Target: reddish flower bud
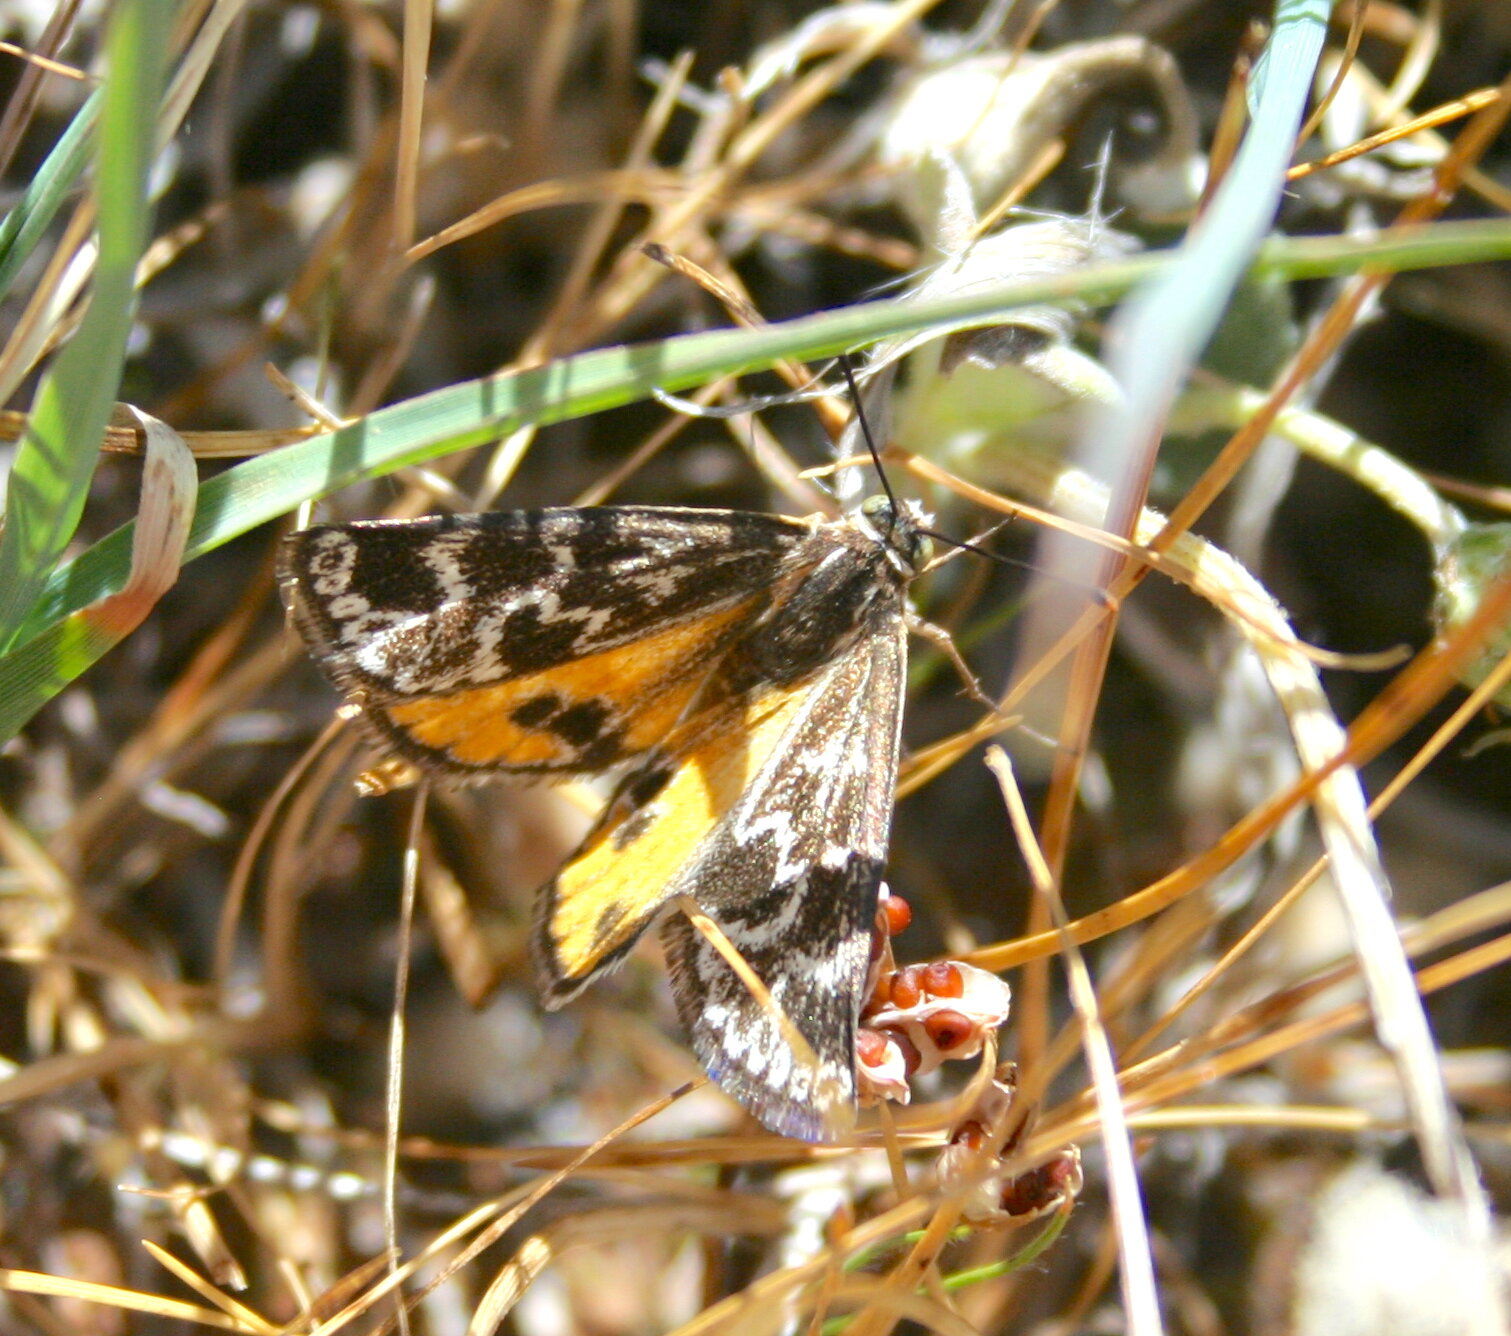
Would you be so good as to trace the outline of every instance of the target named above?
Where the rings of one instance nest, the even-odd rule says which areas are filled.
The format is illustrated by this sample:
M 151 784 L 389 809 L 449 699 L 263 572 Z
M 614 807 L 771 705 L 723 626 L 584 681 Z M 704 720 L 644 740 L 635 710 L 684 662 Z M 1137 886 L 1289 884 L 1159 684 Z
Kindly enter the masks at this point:
M 905 1010 L 916 1007 L 924 994 L 919 982 L 920 968 L 916 966 L 909 966 L 897 972 L 893 977 L 890 996 L 891 1004 L 898 1009 Z
M 971 1020 L 960 1012 L 949 1010 L 940 1010 L 928 1016 L 922 1024 L 929 1038 L 941 1052 L 946 1053 L 964 1043 L 972 1036 L 973 1028 Z
M 980 1121 L 969 1120 L 960 1125 L 955 1131 L 950 1140 L 951 1146 L 959 1146 L 971 1151 L 979 1150 L 985 1139 L 986 1129 Z
M 899 896 L 889 894 L 881 901 L 881 908 L 886 918 L 888 933 L 894 936 L 906 929 L 912 921 L 912 911 L 906 900 Z
M 930 964 L 923 968 L 920 979 L 921 985 L 925 993 L 932 997 L 958 998 L 963 996 L 965 989 L 964 978 L 957 966 L 949 961 L 938 961 Z
M 864 1066 L 871 1067 L 880 1065 L 885 1059 L 887 1052 L 887 1039 L 878 1031 L 861 1027 L 856 1036 L 856 1053 L 858 1061 Z

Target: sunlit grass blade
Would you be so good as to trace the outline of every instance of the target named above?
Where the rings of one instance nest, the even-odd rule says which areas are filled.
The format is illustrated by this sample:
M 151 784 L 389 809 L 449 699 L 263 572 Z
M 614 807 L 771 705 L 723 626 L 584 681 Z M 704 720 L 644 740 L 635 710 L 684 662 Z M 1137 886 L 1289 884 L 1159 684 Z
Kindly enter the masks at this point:
M 102 92 L 96 91 L 79 109 L 15 205 L 0 222 L 0 296 L 8 294 L 18 272 L 44 235 L 65 199 L 77 185 L 87 160 L 93 132 L 99 115 Z
M 10 476 L 3 535 L 0 539 L 0 645 L 9 646 L 78 524 L 106 422 L 114 403 L 135 303 L 135 269 L 147 239 L 149 222 L 147 191 L 158 99 L 161 91 L 171 7 L 162 0 L 123 0 L 112 17 L 108 48 L 109 67 L 101 107 L 97 186 L 99 255 L 89 308 L 75 335 L 43 378 Z

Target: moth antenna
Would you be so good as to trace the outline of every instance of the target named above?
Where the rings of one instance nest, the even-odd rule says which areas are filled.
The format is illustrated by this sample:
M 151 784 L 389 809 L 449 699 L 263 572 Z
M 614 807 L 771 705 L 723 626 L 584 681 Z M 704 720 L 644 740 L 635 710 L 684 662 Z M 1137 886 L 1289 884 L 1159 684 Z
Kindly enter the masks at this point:
M 849 354 L 841 354 L 837 360 L 853 402 L 857 424 L 877 472 L 880 483 L 890 505 L 892 519 L 891 524 L 894 530 L 900 513 L 899 504 L 891 486 L 862 404 L 861 395 L 853 371 Z
M 1091 601 L 1104 610 L 1111 610 L 1117 605 L 1103 587 L 1070 577 L 1049 572 L 1032 561 L 1013 557 L 987 549 L 975 541 L 954 538 L 937 530 L 920 527 L 918 532 L 953 549 L 972 552 L 989 560 L 1002 567 L 1020 569 L 1044 576 L 1087 595 Z M 952 553 L 937 558 L 924 570 L 929 570 L 952 557 Z M 988 531 L 985 537 L 990 537 L 1005 526 L 1000 523 Z
M 999 564 L 1033 571 L 1039 569 L 1031 562 L 994 552 L 980 545 L 980 541 L 958 539 L 933 529 L 922 529 L 918 532 L 957 551 L 969 551 Z M 988 539 L 1012 522 L 1012 517 L 994 526 L 981 536 Z M 950 559 L 948 554 L 935 559 L 931 566 Z
M 900 511 L 899 504 L 892 488 L 863 408 L 860 394 L 853 372 L 849 354 L 841 354 L 837 360 L 855 407 L 856 420 L 891 508 L 894 528 Z M 1043 572 L 1032 563 L 993 552 L 975 542 L 954 538 L 937 530 L 918 526 L 916 532 L 958 550 L 970 551 L 1000 565 Z M 1099 597 L 1097 601 L 1104 607 L 1111 607 L 1111 602 L 1100 589 L 1074 580 L 1066 580 L 1071 584 Z M 1003 526 L 997 525 L 989 532 L 988 537 Z
M 854 404 L 856 420 L 891 508 L 893 529 L 900 513 L 900 506 L 889 479 L 863 407 L 862 400 L 854 375 L 849 354 L 841 354 L 837 360 Z M 1031 564 L 995 553 L 970 541 L 953 538 L 936 530 L 918 526 L 916 532 L 956 549 L 971 551 L 1000 564 L 1035 569 Z

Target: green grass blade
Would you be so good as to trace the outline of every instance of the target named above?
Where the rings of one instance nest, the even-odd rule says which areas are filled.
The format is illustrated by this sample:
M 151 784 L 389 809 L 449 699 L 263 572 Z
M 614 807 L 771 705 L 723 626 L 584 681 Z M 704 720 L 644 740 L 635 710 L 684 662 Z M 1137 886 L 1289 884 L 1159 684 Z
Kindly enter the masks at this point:
M 27 187 L 19 201 L 0 222 L 0 297 L 7 295 L 21 267 L 44 235 L 68 194 L 75 188 L 86 164 L 103 94 L 97 89 L 80 108 Z
M 1116 320 L 1120 334 L 1109 341 L 1117 351 L 1111 368 L 1129 395 L 1126 406 L 1099 424 L 1096 457 L 1122 461 L 1137 458 L 1139 445 L 1167 409 L 1176 389 L 1214 333 L 1236 287 L 1273 222 L 1327 27 L 1329 6 L 1326 0 L 1284 0 L 1277 6 L 1276 23 L 1254 79 L 1254 117 L 1230 169 L 1207 212 L 1181 245 L 1179 262 L 1128 302 Z
M 135 302 L 135 268 L 147 238 L 149 219 L 147 189 L 171 10 L 167 0 L 122 0 L 112 17 L 108 48 L 108 70 L 101 107 L 97 188 L 99 255 L 89 308 L 76 333 L 41 382 L 8 484 L 5 530 L 0 539 L 0 645 L 9 646 L 78 524 L 108 417 L 115 399 Z
M 0 691 L 0 738 L 9 739 L 44 705 L 118 642 L 105 628 L 92 624 L 81 614 L 53 626 L 0 660 L 0 675 L 5 685 Z
M 9 737 L 35 710 L 137 628 L 163 594 L 177 582 L 185 540 L 195 511 L 198 468 L 185 442 L 163 424 L 138 413 L 138 424 L 145 429 L 146 449 L 128 582 L 120 592 L 92 603 L 28 641 L 5 660 L 6 689 L 0 692 L 0 732 Z
M 746 370 L 764 367 L 781 357 L 816 358 L 859 347 L 893 334 L 979 322 L 1020 305 L 1079 296 L 1095 301 L 1109 301 L 1158 266 L 1157 256 L 1146 256 L 1078 274 L 1014 284 L 930 304 L 887 301 L 849 307 L 756 330 L 725 330 L 674 338 L 656 343 L 598 350 L 533 369 L 455 385 L 382 409 L 339 431 L 315 436 L 238 465 L 204 484 L 184 560 L 190 560 L 305 502 L 349 485 L 496 439 L 524 424 L 550 424 L 645 399 L 653 388 L 673 391 Z M 22 628 L 22 641 L 121 586 L 129 569 L 130 523 L 100 541 L 55 575 Z M 1510 229 L 1503 242 L 1511 254 Z

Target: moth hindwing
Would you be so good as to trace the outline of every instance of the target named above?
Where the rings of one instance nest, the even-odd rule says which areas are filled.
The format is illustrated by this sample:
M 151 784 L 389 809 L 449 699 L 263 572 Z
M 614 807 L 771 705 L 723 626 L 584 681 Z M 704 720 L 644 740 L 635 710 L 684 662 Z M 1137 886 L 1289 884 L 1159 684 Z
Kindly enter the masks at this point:
M 320 666 L 388 749 L 445 780 L 594 773 L 622 765 L 625 771 L 595 828 L 539 897 L 533 939 L 543 995 L 555 1007 L 619 962 L 671 899 L 685 894 L 702 907 L 771 993 L 760 1000 L 683 914 L 668 915 L 662 932 L 677 1006 L 700 1058 L 717 1081 L 771 1129 L 813 1140 L 840 1135 L 854 1118 L 854 1046 L 894 799 L 906 661 L 906 593 L 925 546 L 914 515 L 881 500 L 835 522 L 716 510 L 628 507 L 562 509 L 313 527 L 286 539 L 279 578 L 287 606 Z M 772 1003 L 805 1040 L 809 1054 L 794 1053 Z

